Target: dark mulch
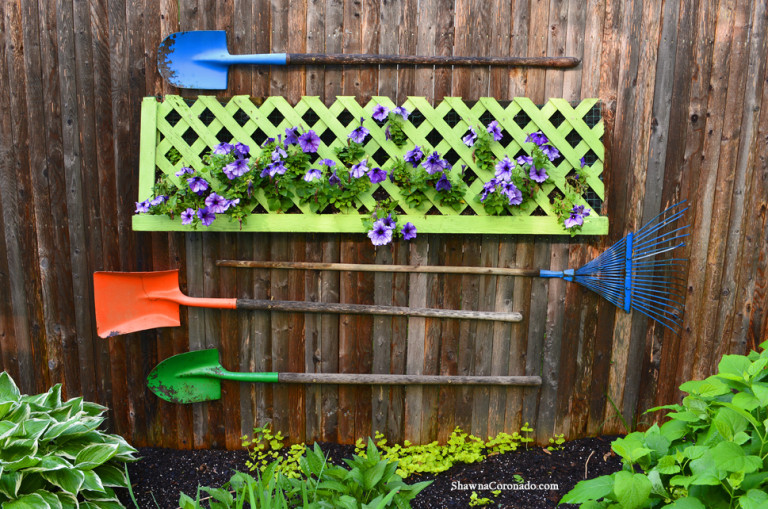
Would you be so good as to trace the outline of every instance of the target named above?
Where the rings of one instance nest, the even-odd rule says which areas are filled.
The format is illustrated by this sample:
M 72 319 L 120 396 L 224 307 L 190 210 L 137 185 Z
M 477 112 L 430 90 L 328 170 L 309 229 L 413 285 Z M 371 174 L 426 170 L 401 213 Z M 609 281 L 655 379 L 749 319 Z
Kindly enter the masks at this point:
M 615 472 L 621 467 L 620 459 L 609 450 L 613 437 L 596 437 L 576 440 L 564 444 L 562 450 L 550 452 L 538 447 L 490 457 L 479 463 L 457 465 L 438 475 L 411 476 L 405 481 L 411 483 L 426 480 L 435 480 L 413 502 L 414 509 L 441 508 L 467 508 L 473 490 L 471 485 L 516 484 L 515 473 L 524 480 L 523 490 L 506 486 L 496 498 L 488 490 L 474 489 L 482 497 L 489 497 L 494 503 L 486 507 L 501 508 L 555 508 L 559 500 L 579 481 L 585 478 L 585 466 L 588 478 Z M 198 485 L 219 487 L 229 479 L 233 470 L 246 471 L 247 451 L 196 450 L 186 451 L 151 448 L 140 448 L 139 453 L 142 458 L 139 462 L 128 465 L 133 489 L 140 509 L 176 509 L 180 491 L 194 497 Z M 319 444 L 335 463 L 354 454 L 354 447 L 335 444 Z M 134 508 L 126 491 L 118 494 L 127 507 Z M 539 489 L 533 486 L 544 484 L 557 485 L 557 489 Z

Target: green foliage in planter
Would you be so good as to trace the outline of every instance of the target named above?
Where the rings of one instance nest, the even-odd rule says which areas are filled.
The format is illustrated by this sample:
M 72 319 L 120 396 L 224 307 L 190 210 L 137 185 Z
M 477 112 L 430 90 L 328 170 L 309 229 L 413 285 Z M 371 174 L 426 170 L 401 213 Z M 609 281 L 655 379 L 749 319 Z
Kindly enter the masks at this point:
M 243 473 L 236 473 L 230 481 L 221 488 L 200 488 L 195 499 L 183 494 L 180 498 L 180 509 L 197 509 L 202 507 L 201 491 L 208 494 L 207 501 L 212 509 L 242 508 L 246 502 L 254 509 L 300 507 L 312 509 L 332 508 L 362 509 L 409 508 L 411 500 L 431 482 L 422 482 L 408 486 L 396 472 L 398 463 L 389 461 L 381 456 L 373 441 L 369 439 L 365 456 L 354 455 L 351 459 L 343 459 L 349 468 L 329 464 L 327 457 L 317 444 L 298 458 L 299 476 L 289 476 L 281 471 L 281 464 L 277 459 L 259 471 L 258 479 Z
M 40 508 L 57 508 L 110 509 L 123 507 L 115 495 L 113 488 L 126 487 L 128 483 L 123 467 L 125 462 L 136 461 L 135 450 L 121 437 L 104 433 L 96 429 L 102 424 L 105 407 L 76 398 L 61 402 L 61 384 L 54 385 L 48 392 L 37 395 L 22 395 L 10 376 L 4 371 L 0 376 L 0 503 L 3 509 Z
M 645 432 L 634 432 L 613 442 L 612 449 L 623 458 L 624 469 L 611 475 L 580 482 L 562 499 L 560 503 L 580 503 L 583 509 L 608 508 L 640 508 L 667 507 L 679 509 L 764 509 L 768 507 L 768 464 L 768 369 L 768 342 L 764 342 L 760 353 L 753 351 L 746 355 L 724 355 L 718 366 L 718 373 L 704 380 L 686 382 L 679 387 L 687 394 L 682 404 L 666 405 L 648 411 L 668 410 L 669 420 L 661 426 L 654 425 Z

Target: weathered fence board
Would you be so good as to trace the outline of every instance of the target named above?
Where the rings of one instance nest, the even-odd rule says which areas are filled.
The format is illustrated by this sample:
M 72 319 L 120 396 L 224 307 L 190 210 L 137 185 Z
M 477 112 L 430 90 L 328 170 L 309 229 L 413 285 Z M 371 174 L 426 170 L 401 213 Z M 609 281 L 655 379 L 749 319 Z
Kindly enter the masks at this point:
M 517 431 L 528 420 L 540 442 L 559 432 L 567 436 L 624 431 L 623 421 L 651 421 L 643 410 L 679 399 L 678 384 L 710 373 L 722 355 L 754 349 L 768 334 L 768 147 L 768 34 L 765 0 L 621 1 L 336 0 L 244 1 L 63 0 L 50 7 L 39 2 L 0 2 L 0 167 L 0 369 L 10 371 L 25 392 L 40 392 L 55 381 L 64 383 L 67 396 L 81 395 L 110 407 L 110 427 L 137 445 L 237 448 L 254 426 L 269 424 L 295 440 L 351 441 L 381 430 L 391 441 L 446 439 L 457 424 L 478 435 Z M 398 104 L 422 95 L 432 108 L 453 95 L 469 102 L 488 95 L 501 102 L 522 96 L 540 105 L 555 96 L 570 102 L 597 96 L 603 103 L 604 187 L 601 210 L 611 223 L 608 236 L 530 237 L 500 233 L 422 234 L 413 242 L 374 249 L 362 233 L 268 233 L 134 232 L 131 227 L 139 180 L 141 103 L 148 95 L 196 97 L 204 91 L 179 91 L 163 81 L 155 66 L 156 45 L 171 32 L 195 29 L 226 29 L 232 52 L 308 51 L 456 55 L 578 56 L 582 66 L 569 70 L 387 66 L 234 67 L 228 90 L 217 95 L 222 102 L 235 95 L 251 96 L 258 108 L 263 97 L 282 95 L 293 106 L 304 96 L 317 96 L 325 106 L 348 94 L 361 104 L 378 95 Z M 683 331 L 678 337 L 641 316 L 629 316 L 583 288 L 566 282 L 501 276 L 217 268 L 216 258 L 366 263 L 425 264 L 559 269 L 582 266 L 667 205 L 689 199 L 690 240 Z M 180 268 L 182 290 L 191 295 L 522 312 L 525 321 L 512 324 L 417 318 L 317 315 L 184 309 L 181 327 L 100 339 L 95 334 L 91 275 L 94 270 L 158 270 Z M 219 346 L 225 367 L 238 371 L 358 372 L 543 376 L 542 388 L 277 386 L 224 384 L 222 401 L 187 407 L 154 399 L 143 380 L 158 361 L 175 353 Z

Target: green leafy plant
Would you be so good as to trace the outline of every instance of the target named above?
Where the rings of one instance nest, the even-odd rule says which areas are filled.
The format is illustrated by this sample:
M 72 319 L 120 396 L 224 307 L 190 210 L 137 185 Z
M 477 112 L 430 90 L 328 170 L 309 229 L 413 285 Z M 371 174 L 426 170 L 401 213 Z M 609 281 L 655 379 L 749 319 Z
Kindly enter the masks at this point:
M 768 342 L 763 342 L 760 353 L 753 351 L 746 355 L 725 355 L 720 361 L 717 374 L 704 380 L 684 382 L 679 388 L 687 394 L 682 403 L 654 408 L 648 411 L 667 410 L 669 420 L 660 426 L 655 424 L 644 432 L 634 432 L 613 442 L 612 449 L 623 459 L 623 469 L 611 475 L 580 482 L 562 499 L 560 503 L 580 503 L 582 508 L 634 508 L 673 507 L 679 509 L 754 509 L 768 507 L 766 488 L 768 481 L 768 399 Z
M 136 450 L 121 437 L 97 430 L 104 420 L 105 407 L 76 398 L 62 402 L 61 384 L 56 384 L 46 393 L 35 395 L 22 395 L 10 376 L 4 371 L 0 376 L 0 504 L 4 509 L 39 508 L 59 508 L 110 509 L 123 507 L 112 489 L 128 487 L 128 480 L 123 468 L 125 462 L 136 461 Z
M 549 440 L 549 446 L 547 446 L 547 450 L 552 451 L 563 450 L 563 444 L 565 443 L 565 439 L 563 434 L 556 434 L 551 438 Z
M 468 504 L 470 507 L 481 506 L 489 505 L 494 503 L 490 498 L 484 497 L 480 497 L 476 491 L 472 491 L 470 495 L 470 499 Z
M 256 478 L 244 473 L 236 472 L 229 481 L 219 488 L 199 487 L 194 499 L 184 493 L 180 493 L 179 509 L 241 509 L 247 505 L 252 509 L 287 509 L 295 506 L 289 505 L 290 499 L 285 493 L 285 489 L 289 488 L 287 478 L 277 472 L 277 463 L 273 462 L 265 469 L 264 473 Z

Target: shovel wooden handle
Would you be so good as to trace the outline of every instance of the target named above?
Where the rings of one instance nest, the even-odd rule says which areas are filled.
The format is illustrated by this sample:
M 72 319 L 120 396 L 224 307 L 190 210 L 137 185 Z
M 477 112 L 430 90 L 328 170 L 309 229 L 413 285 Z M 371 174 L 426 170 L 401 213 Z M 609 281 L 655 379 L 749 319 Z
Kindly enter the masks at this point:
M 433 65 L 494 66 L 553 68 L 571 68 L 580 64 L 581 60 L 575 57 L 490 57 L 468 56 L 434 56 L 370 54 L 311 54 L 288 53 L 286 57 L 286 65 L 294 64 L 299 65 L 348 65 L 352 64 L 373 65 L 401 64 L 406 65 Z
M 522 322 L 522 315 L 517 312 L 501 312 L 441 309 L 431 308 L 417 308 L 373 305 L 300 301 L 284 301 L 241 299 L 236 300 L 236 309 L 255 310 L 264 310 L 296 312 L 379 315 L 400 316 L 410 316 L 440 318 L 469 319 L 510 322 Z
M 217 260 L 215 265 L 223 267 L 271 269 L 288 269 L 311 270 L 377 272 L 396 273 L 426 273 L 459 274 L 490 275 L 539 277 L 541 271 L 537 269 L 490 267 L 450 266 L 404 265 L 388 265 L 341 263 L 304 262 L 270 261 L 222 260 Z
M 525 386 L 541 386 L 541 378 L 537 376 L 477 376 L 443 375 L 388 374 L 300 373 L 278 373 L 278 383 L 294 383 L 305 384 L 309 383 L 359 385 L 414 385 L 418 384 L 429 385 L 502 385 Z

